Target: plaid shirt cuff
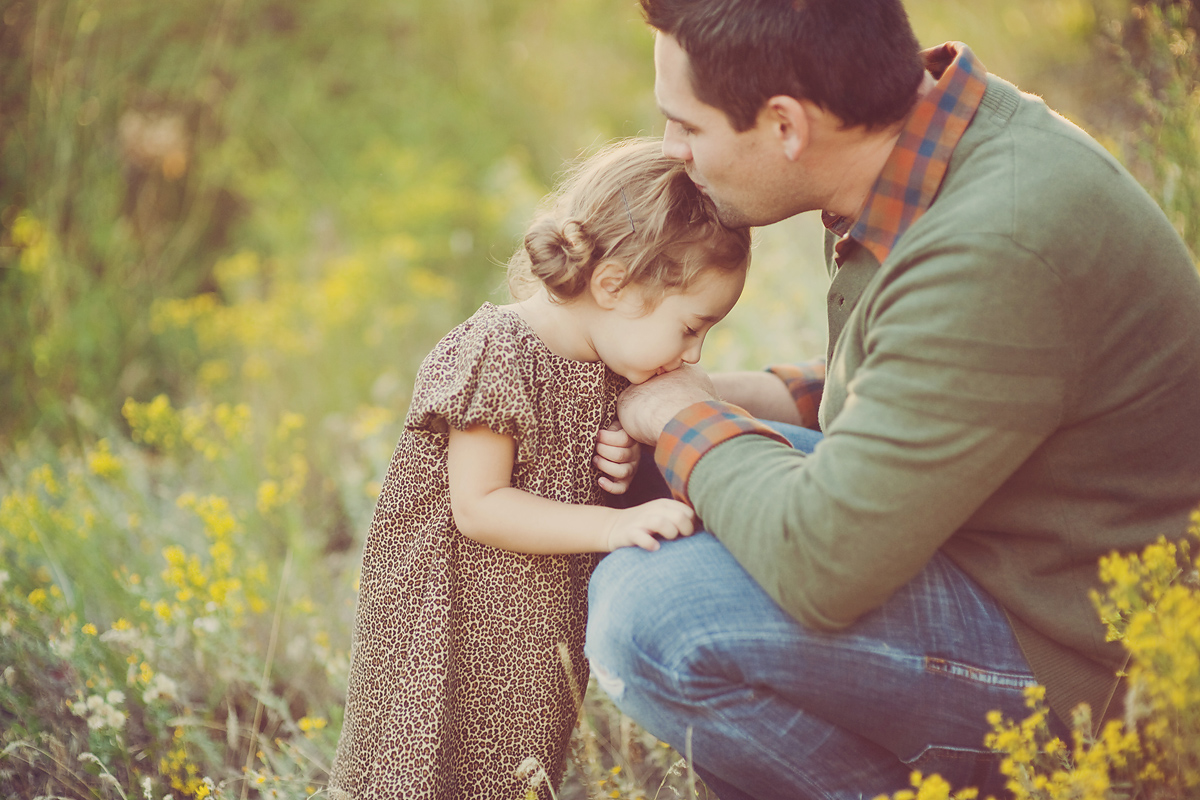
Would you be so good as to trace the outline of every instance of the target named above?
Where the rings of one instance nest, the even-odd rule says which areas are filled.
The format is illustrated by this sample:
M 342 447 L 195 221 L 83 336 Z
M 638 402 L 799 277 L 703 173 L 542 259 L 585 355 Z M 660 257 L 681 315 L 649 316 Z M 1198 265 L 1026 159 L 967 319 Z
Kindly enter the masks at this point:
M 819 431 L 818 412 L 823 392 L 826 374 L 826 361 L 823 358 L 795 364 L 771 365 L 767 370 L 781 379 L 790 391 L 804 427 Z
M 785 438 L 738 406 L 718 401 L 705 401 L 689 406 L 670 421 L 659 438 L 655 454 L 655 460 L 675 498 L 687 503 L 687 484 L 693 470 L 705 454 L 721 443 L 744 434 L 757 434 L 767 436 L 788 445 Z

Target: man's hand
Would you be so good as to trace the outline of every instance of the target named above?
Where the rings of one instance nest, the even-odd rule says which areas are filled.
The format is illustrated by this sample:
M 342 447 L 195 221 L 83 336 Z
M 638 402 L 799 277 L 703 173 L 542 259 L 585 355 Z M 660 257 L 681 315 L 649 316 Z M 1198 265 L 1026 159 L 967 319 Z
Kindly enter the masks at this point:
M 596 440 L 596 454 L 593 461 L 602 474 L 598 481 L 601 488 L 607 492 L 616 495 L 625 493 L 636 473 L 641 455 L 640 445 L 622 428 L 619 421 L 615 420 L 606 428 L 598 432 Z
M 682 410 L 695 403 L 719 399 L 712 382 L 704 370 L 696 366 L 686 364 L 672 371 L 652 378 L 644 383 L 628 387 L 618 398 L 618 415 L 622 426 L 629 435 L 644 444 L 654 447 L 667 423 Z

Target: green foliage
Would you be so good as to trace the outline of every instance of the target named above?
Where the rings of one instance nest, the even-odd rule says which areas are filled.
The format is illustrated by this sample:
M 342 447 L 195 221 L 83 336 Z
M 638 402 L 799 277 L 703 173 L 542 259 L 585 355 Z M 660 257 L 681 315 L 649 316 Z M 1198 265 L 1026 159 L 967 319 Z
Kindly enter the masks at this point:
M 532 208 L 566 160 L 613 137 L 648 132 L 661 123 L 653 102 L 652 39 L 627 0 L 356 2 L 249 0 L 97 3 L 93 0 L 0 0 L 0 445 L 0 795 L 94 797 L 307 797 L 322 787 L 340 726 L 359 546 L 403 416 L 415 367 L 433 343 L 484 299 L 502 294 L 503 269 Z M 1090 97 L 1077 80 L 1098 26 L 1127 45 L 1131 28 L 1103 27 L 1130 12 L 1081 0 L 960 3 L 914 0 L 909 8 L 926 42 L 962 37 L 999 73 L 1052 98 Z M 710 337 L 705 363 L 730 370 L 824 351 L 824 283 L 818 222 L 784 223 L 759 234 L 750 286 L 729 320 Z M 1139 75 L 1159 63 L 1138 95 L 1156 115 L 1120 141 L 1195 247 L 1194 194 L 1195 46 L 1171 4 L 1141 9 L 1147 53 L 1122 62 Z M 587 695 L 563 797 L 691 797 L 695 781 L 680 756 L 647 735 L 593 690 Z
M 549 7 L 531 0 L 397 3 L 367 0 L 347 6 L 322 0 L 153 3 L 142 0 L 107 7 L 87 0 L 5 0 L 0 17 L 0 338 L 11 345 L 1 351 L 0 441 L 22 438 L 36 427 L 57 438 L 75 425 L 72 400 L 78 398 L 113 419 L 125 397 L 190 392 L 194 359 L 178 340 L 156 336 L 149 312 L 153 299 L 219 291 L 212 269 L 218 260 L 246 248 L 311 276 L 339 255 L 393 236 L 409 236 L 421 245 L 413 261 L 459 286 L 494 286 L 499 282 L 492 260 L 503 261 L 542 186 L 566 159 L 597 141 L 643 129 L 654 118 L 649 100 L 649 36 L 631 6 L 598 0 Z M 460 312 L 479 298 L 463 296 L 450 306 Z M 640 112 L 644 121 L 630 124 L 628 114 Z
M 1126 156 L 1186 242 L 1194 256 L 1200 256 L 1200 116 L 1200 46 L 1197 42 L 1200 12 L 1190 0 L 1164 1 L 1142 0 L 1133 4 L 1125 17 L 1111 10 L 1104 28 L 1110 47 L 1132 84 L 1132 97 L 1142 119 L 1124 142 Z

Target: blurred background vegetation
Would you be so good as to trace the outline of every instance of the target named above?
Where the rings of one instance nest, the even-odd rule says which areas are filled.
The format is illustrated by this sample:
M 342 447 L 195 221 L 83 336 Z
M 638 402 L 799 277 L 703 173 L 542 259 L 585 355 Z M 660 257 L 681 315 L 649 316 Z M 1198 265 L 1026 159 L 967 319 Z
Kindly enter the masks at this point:
M 503 267 L 536 203 L 568 161 L 614 137 L 662 132 L 653 97 L 652 38 L 632 0 L 402 0 L 231 0 L 154 3 L 143 0 L 0 0 L 0 634 L 0 794 L 7 796 L 306 796 L 320 789 L 339 727 L 359 546 L 404 413 L 415 367 L 435 341 L 486 299 L 503 300 Z M 1172 0 L 910 0 L 910 14 L 923 44 L 965 40 L 989 67 L 1080 123 L 1129 165 L 1196 251 L 1200 253 L 1200 66 L 1195 8 Z M 750 284 L 742 303 L 710 339 L 703 363 L 711 369 L 749 368 L 824 352 L 824 290 L 819 221 L 805 216 L 759 231 Z M 562 796 L 648 796 L 686 783 L 668 753 L 598 698 L 589 698 L 576 763 Z

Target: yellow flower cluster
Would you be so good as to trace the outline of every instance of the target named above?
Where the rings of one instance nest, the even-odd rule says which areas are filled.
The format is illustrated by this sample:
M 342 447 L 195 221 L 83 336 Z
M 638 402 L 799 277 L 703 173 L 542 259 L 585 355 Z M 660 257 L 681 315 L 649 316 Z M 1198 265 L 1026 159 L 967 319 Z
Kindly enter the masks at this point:
M 916 770 L 910 777 L 910 781 L 913 788 L 899 791 L 893 795 L 894 800 L 974 800 L 978 795 L 978 791 L 971 787 L 951 794 L 951 785 L 940 776 L 935 774 L 927 776 Z M 875 800 L 888 800 L 884 794 Z
M 147 403 L 140 403 L 130 398 L 125 401 L 122 412 L 131 428 L 134 440 L 173 454 L 180 445 L 186 444 L 209 461 L 214 461 L 230 452 L 235 445 L 242 443 L 250 427 L 250 408 L 245 404 L 232 405 L 225 403 L 214 406 L 207 403 L 178 410 L 174 409 L 166 395 L 159 395 Z
M 323 730 L 327 725 L 327 721 L 322 717 L 310 717 L 306 716 L 297 721 L 297 725 L 307 738 L 311 739 L 315 737 L 318 731 Z
M 92 474 L 111 480 L 115 480 L 122 474 L 123 466 L 121 460 L 112 453 L 108 439 L 101 439 L 97 444 L 95 449 L 88 454 L 88 468 Z
M 994 731 L 987 737 L 988 747 L 1004 755 L 1001 768 L 1014 800 L 1124 800 L 1128 798 L 1200 798 L 1200 568 L 1200 563 L 1189 559 L 1189 540 L 1173 543 L 1162 538 L 1139 554 L 1114 554 L 1101 560 L 1100 573 L 1108 589 L 1093 598 L 1112 639 L 1121 641 L 1130 653 L 1124 720 L 1108 720 L 1096 734 L 1088 706 L 1079 706 L 1072 721 L 1074 748 L 1049 734 L 1044 687 L 1033 687 L 1026 692 L 1030 715 L 1020 722 L 1004 720 L 998 711 L 987 716 Z M 894 794 L 892 800 L 950 800 L 949 788 L 939 777 L 914 775 L 914 789 Z M 1189 538 L 1200 539 L 1200 514 L 1193 514 Z
M 11 240 L 20 251 L 19 263 L 22 270 L 29 273 L 39 273 L 49 258 L 52 240 L 50 231 L 38 219 L 24 212 L 16 217 L 11 226 L 10 231 Z
M 188 759 L 186 744 L 183 740 L 183 729 L 177 728 L 174 733 L 174 745 L 159 762 L 159 774 L 168 779 L 172 788 L 186 796 L 200 799 L 212 796 L 215 788 L 212 780 L 199 775 L 199 767 Z
M 226 498 L 215 496 L 198 497 L 191 493 L 186 493 L 177 500 L 179 507 L 193 511 L 203 522 L 205 535 L 209 542 L 207 565 L 198 554 L 188 554 L 178 545 L 166 547 L 162 553 L 167 565 L 161 575 L 167 586 L 175 590 L 175 600 L 182 606 L 191 605 L 198 619 L 204 619 L 219 608 L 229 613 L 232 624 L 239 625 L 245 611 L 244 582 L 237 573 L 233 538 L 239 527 Z M 161 618 L 170 619 L 183 609 L 169 609 L 163 601 L 159 601 L 159 607 L 154 608 Z

